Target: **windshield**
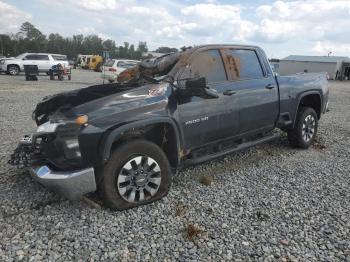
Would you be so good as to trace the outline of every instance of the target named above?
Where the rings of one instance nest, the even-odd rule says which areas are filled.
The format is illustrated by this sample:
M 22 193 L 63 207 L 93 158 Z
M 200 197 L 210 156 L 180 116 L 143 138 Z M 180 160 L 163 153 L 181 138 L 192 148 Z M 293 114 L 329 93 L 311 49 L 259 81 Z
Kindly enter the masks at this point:
M 117 82 L 122 83 L 133 81 L 137 81 L 137 77 L 143 76 L 143 78 L 150 78 L 157 81 L 159 77 L 159 79 L 164 79 L 167 74 L 171 71 L 180 58 L 181 52 L 177 52 L 171 53 L 165 55 L 161 57 L 148 59 L 141 61 L 138 66 L 132 67 L 127 69 L 118 75 Z

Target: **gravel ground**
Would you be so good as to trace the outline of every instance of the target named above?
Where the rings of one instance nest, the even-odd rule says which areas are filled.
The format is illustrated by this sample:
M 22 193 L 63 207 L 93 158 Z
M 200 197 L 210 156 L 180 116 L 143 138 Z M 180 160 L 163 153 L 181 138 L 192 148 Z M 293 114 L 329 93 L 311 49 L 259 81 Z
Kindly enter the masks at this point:
M 29 133 L 34 129 L 31 113 L 35 105 L 43 96 L 101 82 L 99 75 L 93 72 L 73 71 L 73 81 L 49 81 L 47 76 L 41 76 L 38 82 L 25 82 L 24 76 L 12 77 L 0 75 L 0 119 L 1 123 L 0 188 L 0 261 L 35 261 L 44 260 L 59 261 L 78 260 L 83 261 L 184 260 L 286 261 L 350 261 L 350 164 L 350 83 L 332 82 L 330 111 L 321 120 L 317 142 L 310 150 L 299 150 L 290 148 L 285 136 L 278 140 L 223 159 L 194 167 L 179 173 L 174 179 L 171 191 L 167 197 L 153 204 L 122 212 L 115 212 L 105 208 L 97 208 L 85 202 L 70 202 L 47 190 L 37 183 L 26 173 L 15 169 L 7 164 L 8 157 L 22 135 Z

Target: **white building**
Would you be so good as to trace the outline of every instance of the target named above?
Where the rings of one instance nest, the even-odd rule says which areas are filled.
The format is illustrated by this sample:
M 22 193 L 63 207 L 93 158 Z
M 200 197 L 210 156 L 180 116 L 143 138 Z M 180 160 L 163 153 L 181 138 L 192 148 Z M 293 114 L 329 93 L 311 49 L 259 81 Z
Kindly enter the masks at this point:
M 306 56 L 292 55 L 280 60 L 278 73 L 281 75 L 285 75 L 298 73 L 305 72 L 327 72 L 330 79 L 338 79 L 343 80 L 345 79 L 350 80 L 350 57 L 330 56 Z

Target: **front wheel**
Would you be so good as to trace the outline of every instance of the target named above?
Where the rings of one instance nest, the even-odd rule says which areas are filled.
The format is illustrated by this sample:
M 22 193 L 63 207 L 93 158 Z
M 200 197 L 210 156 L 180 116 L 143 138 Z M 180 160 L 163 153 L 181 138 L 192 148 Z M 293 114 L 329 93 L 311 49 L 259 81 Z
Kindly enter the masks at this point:
M 150 203 L 160 199 L 169 192 L 171 184 L 171 170 L 169 162 L 163 151 L 155 144 L 145 140 L 137 139 L 126 142 L 115 149 L 106 165 L 97 172 L 97 183 L 101 194 L 106 204 L 112 209 L 123 210 Z
M 288 131 L 288 138 L 291 145 L 297 147 L 306 149 L 312 144 L 316 136 L 318 127 L 318 117 L 314 109 L 309 107 L 302 107 L 298 112 L 296 120 L 295 126 L 292 130 Z
M 20 71 L 19 67 L 16 65 L 10 65 L 9 67 L 8 65 L 8 69 L 7 71 L 9 75 L 18 75 Z

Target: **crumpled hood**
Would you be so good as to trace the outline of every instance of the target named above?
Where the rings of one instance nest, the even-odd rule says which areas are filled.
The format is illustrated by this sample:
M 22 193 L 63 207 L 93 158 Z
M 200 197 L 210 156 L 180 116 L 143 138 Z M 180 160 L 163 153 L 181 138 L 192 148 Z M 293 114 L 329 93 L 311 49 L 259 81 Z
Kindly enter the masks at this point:
M 167 82 L 162 84 L 149 84 L 120 93 L 114 94 L 84 103 L 76 106 L 65 112 L 65 116 L 75 117 L 81 115 L 87 115 L 90 123 L 99 126 L 101 125 L 106 126 L 115 124 L 120 121 L 127 119 L 131 121 L 136 118 L 140 118 L 140 115 L 148 115 L 155 111 L 164 110 L 168 100 L 169 85 Z

